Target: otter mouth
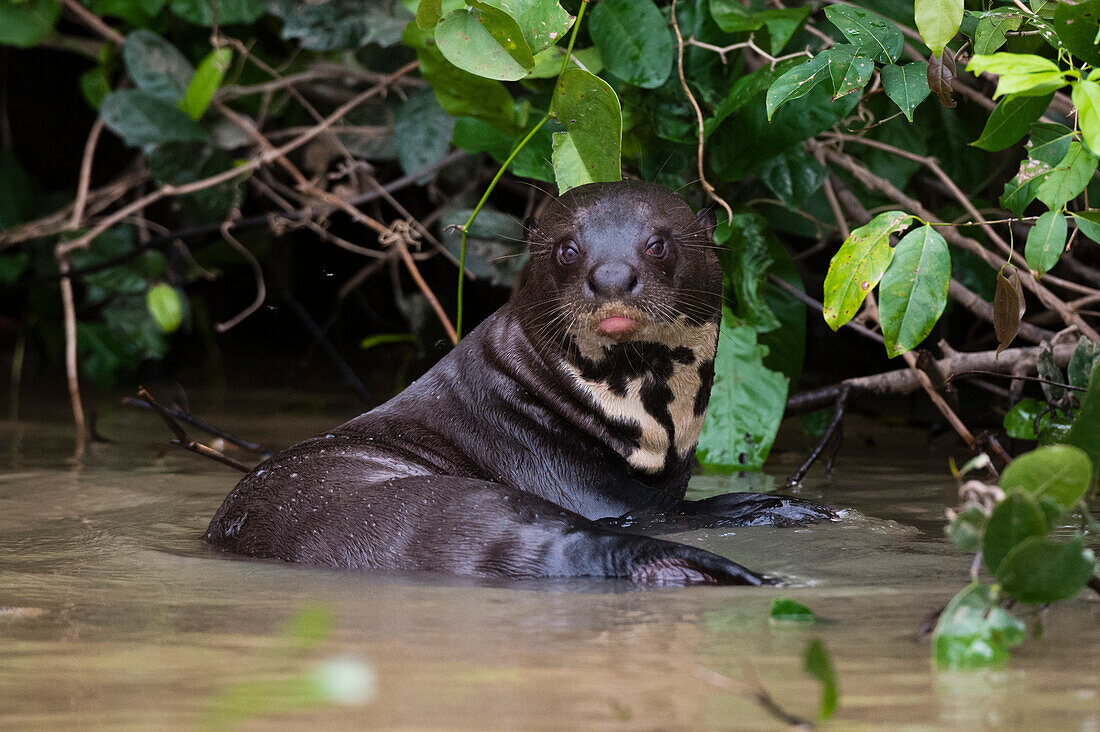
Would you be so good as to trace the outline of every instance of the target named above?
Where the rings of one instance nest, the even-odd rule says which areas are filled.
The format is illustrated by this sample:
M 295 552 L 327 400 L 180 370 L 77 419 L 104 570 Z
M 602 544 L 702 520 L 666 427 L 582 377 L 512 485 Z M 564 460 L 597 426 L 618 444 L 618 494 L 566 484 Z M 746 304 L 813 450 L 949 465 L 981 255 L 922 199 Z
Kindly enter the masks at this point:
M 621 343 L 630 340 L 649 323 L 650 319 L 647 315 L 637 308 L 618 304 L 608 304 L 600 307 L 585 318 L 587 327 L 597 335 Z
M 597 326 L 597 331 L 601 334 L 621 342 L 627 340 L 637 332 L 640 328 L 640 323 L 632 318 L 624 315 L 617 315 L 604 318 Z

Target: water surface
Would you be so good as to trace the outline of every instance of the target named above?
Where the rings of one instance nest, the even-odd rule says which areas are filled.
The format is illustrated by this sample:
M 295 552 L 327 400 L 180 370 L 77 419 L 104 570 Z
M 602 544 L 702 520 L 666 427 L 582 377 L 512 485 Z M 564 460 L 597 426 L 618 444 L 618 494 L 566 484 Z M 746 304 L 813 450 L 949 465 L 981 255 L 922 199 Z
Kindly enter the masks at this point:
M 713 684 L 713 671 L 737 682 L 757 680 L 789 713 L 813 717 L 820 689 L 801 668 L 805 645 L 819 637 L 831 651 L 841 682 L 842 704 L 831 726 L 838 729 L 1100 729 L 1100 602 L 1088 592 L 1043 614 L 1044 633 L 1017 651 L 1007 669 L 967 674 L 935 672 L 917 627 L 966 583 L 970 559 L 942 539 L 943 509 L 956 503 L 944 445 L 930 444 L 922 432 L 853 422 L 832 479 L 816 468 L 803 494 L 848 509 L 840 523 L 796 529 L 738 528 L 674 535 L 790 581 L 788 588 L 670 588 L 642 590 L 622 581 L 490 583 L 435 576 L 347 573 L 224 558 L 210 554 L 198 538 L 238 474 L 165 444 L 168 435 L 155 416 L 113 408 L 100 415 L 99 430 L 114 442 L 93 445 L 80 461 L 73 460 L 70 428 L 60 416 L 0 424 L 0 728 L 190 729 L 224 724 L 226 707 L 255 689 L 286 689 L 317 664 L 335 658 L 375 672 L 375 695 L 364 705 L 317 704 L 243 711 L 243 728 L 542 729 L 776 729 L 784 726 L 752 701 Z M 351 415 L 275 411 L 276 398 L 257 395 L 226 408 L 198 410 L 214 423 L 278 448 L 320 432 Z M 315 648 L 294 649 L 282 629 L 290 618 L 318 604 L 333 613 L 335 627 Z M 798 598 L 825 620 L 809 628 L 774 627 L 767 618 L 771 600 L 779 596 Z M 692 482 L 696 492 L 737 490 L 768 483 L 768 479 L 706 476 Z M 768 469 L 778 476 L 792 472 L 801 454 L 779 453 Z

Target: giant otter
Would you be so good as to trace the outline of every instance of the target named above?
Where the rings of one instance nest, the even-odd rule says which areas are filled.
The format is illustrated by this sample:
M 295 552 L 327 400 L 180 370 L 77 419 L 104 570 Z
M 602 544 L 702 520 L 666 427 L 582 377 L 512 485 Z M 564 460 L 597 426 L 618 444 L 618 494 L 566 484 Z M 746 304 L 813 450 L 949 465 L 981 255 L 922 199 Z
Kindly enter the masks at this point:
M 215 515 L 204 538 L 217 549 L 257 557 L 349 568 L 443 571 L 463 575 L 507 577 L 594 576 L 662 583 L 762 584 L 766 579 L 727 559 L 703 550 L 626 531 L 628 527 L 662 518 L 697 526 L 808 522 L 834 517 L 827 508 L 793 498 L 739 492 L 694 502 L 684 500 L 713 379 L 723 280 L 713 248 L 714 218 L 708 211 L 697 216 L 675 193 L 654 183 L 626 181 L 576 187 L 551 203 L 541 221 L 529 221 L 526 228 L 531 255 L 529 277 L 509 302 L 474 330 L 428 372 L 393 399 L 323 435 L 298 444 L 260 464 L 238 483 Z

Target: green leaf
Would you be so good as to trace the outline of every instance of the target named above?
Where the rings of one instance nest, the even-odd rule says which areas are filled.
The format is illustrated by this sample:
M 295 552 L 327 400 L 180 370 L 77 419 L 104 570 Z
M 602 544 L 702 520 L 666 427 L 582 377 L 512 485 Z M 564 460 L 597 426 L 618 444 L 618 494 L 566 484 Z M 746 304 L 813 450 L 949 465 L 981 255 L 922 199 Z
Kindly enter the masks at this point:
M 1093 67 L 1100 66 L 1100 46 L 1097 39 L 1100 34 L 1100 0 L 1088 0 L 1074 4 L 1063 2 L 1056 3 L 1053 19 L 1053 26 L 1057 34 L 1058 41 L 1078 58 Z
M 1029 440 L 1038 440 L 1042 432 L 1052 425 L 1053 419 L 1046 403 L 1032 398 L 1026 398 L 1021 400 L 1006 413 L 1003 421 L 1003 425 L 1008 435 L 1016 439 Z M 1039 419 L 1039 434 L 1035 430 L 1036 418 Z M 1064 427 L 1068 430 L 1069 426 L 1067 422 Z
M 1062 209 L 1071 200 L 1082 193 L 1095 172 L 1100 161 L 1079 142 L 1074 141 L 1070 143 L 1066 156 L 1051 170 L 1045 174 L 1043 182 L 1039 185 L 1036 196 L 1053 211 Z
M 1100 474 L 1100 359 L 1096 359 L 1093 365 L 1087 391 L 1082 399 L 1080 408 L 1069 432 L 1065 438 L 1065 442 L 1082 449 L 1088 454 L 1094 464 L 1094 474 Z
M 125 342 L 117 336 L 103 323 L 86 323 L 77 321 L 77 338 L 80 375 L 103 388 L 112 388 L 117 382 L 118 373 L 124 369 L 133 356 L 127 349 Z
M 636 86 L 651 89 L 662 86 L 670 75 L 674 58 L 674 43 L 666 21 L 652 0 L 603 0 L 592 9 L 588 30 L 608 70 L 616 76 Z
M 785 73 L 773 82 L 768 89 L 766 97 L 767 120 L 771 120 L 775 112 L 782 104 L 805 96 L 820 83 L 831 78 L 831 72 L 829 68 L 829 56 L 823 53 L 796 67 Z
M 572 25 L 573 19 L 560 5 L 558 0 L 481 0 L 482 4 L 494 7 L 506 13 L 517 23 L 533 55 L 546 49 L 563 37 Z
M 957 34 L 963 18 L 963 0 L 915 0 L 914 6 L 915 22 L 922 39 L 935 56 L 941 56 L 944 48 Z
M 416 15 L 416 22 L 418 27 L 423 30 L 431 30 L 438 23 L 442 16 L 442 0 L 420 0 L 417 6 Z
M 358 50 L 369 44 L 376 44 L 384 48 L 395 46 L 403 39 L 403 34 L 412 31 L 431 37 L 431 32 L 421 31 L 415 23 L 408 22 L 413 17 L 399 0 L 346 0 L 318 2 L 314 0 L 270 0 L 271 11 L 283 20 L 281 36 L 285 40 L 298 39 L 303 48 L 317 51 Z M 249 3 L 263 0 L 245 0 Z M 195 0 L 206 3 L 210 0 Z
M 1008 659 L 1008 649 L 1022 643 L 1026 635 L 1026 625 L 995 603 L 988 587 L 975 583 L 961 591 L 954 597 L 941 614 L 933 635 L 933 651 L 938 667 L 942 669 L 971 669 L 1002 664 Z
M 1093 365 L 1100 354 L 1100 344 L 1095 344 L 1085 337 L 1081 336 L 1067 367 L 1067 374 L 1070 385 L 1087 390 L 1088 382 Z
M 451 137 L 455 126 L 455 119 L 443 111 L 430 87 L 413 92 L 397 111 L 394 125 L 395 143 L 400 163 L 406 174 L 415 172 L 444 158 L 449 150 Z
M 51 32 L 60 15 L 60 3 L 56 0 L 0 0 L 0 45 L 11 45 L 25 48 L 37 45 Z
M 709 4 L 712 17 L 720 29 L 727 32 L 755 31 L 765 27 L 768 33 L 770 50 L 774 54 L 778 54 L 794 34 L 805 22 L 812 10 L 810 6 L 773 9 L 758 11 L 749 10 L 737 0 L 713 0 Z
M 360 349 L 367 350 L 382 345 L 390 345 L 400 343 L 418 343 L 417 337 L 412 334 L 402 333 L 383 333 L 366 337 L 361 340 L 359 345 Z
M 810 642 L 807 648 L 804 659 L 804 666 L 807 672 L 820 682 L 822 686 L 821 698 L 817 715 L 818 720 L 825 721 L 835 713 L 839 698 L 839 689 L 834 668 L 829 653 L 820 640 L 815 639 Z
M 258 20 L 266 10 L 264 0 L 217 0 L 217 24 L 222 25 L 251 24 Z M 172 13 L 195 25 L 212 26 L 215 20 L 213 9 L 215 5 L 211 0 L 171 0 L 170 7 Z
M 522 224 L 511 215 L 489 208 L 483 208 L 470 231 L 467 239 L 466 268 L 474 276 L 496 286 L 512 288 L 529 260 L 524 240 L 524 230 Z M 442 242 L 452 254 L 459 256 L 461 248 L 461 236 L 456 227 L 468 220 L 473 209 L 449 209 L 440 217 L 440 225 L 443 230 Z
M 1094 210 L 1090 211 L 1084 211 L 1072 212 L 1076 225 L 1083 235 L 1094 242 L 1100 243 L 1100 210 Z
M 146 304 L 149 312 L 164 333 L 173 333 L 178 329 L 182 321 L 183 310 L 179 294 L 172 286 L 166 283 L 159 283 L 148 290 L 146 294 Z
M 778 55 L 792 38 L 802 27 L 813 10 L 811 6 L 805 6 L 764 10 L 759 15 L 763 16 L 764 24 L 768 34 L 770 52 L 774 55 Z
M 22 166 L 12 153 L 0 150 L 0 231 L 14 226 L 33 217 L 35 205 L 32 196 L 33 190 L 30 180 Z
M 897 62 L 904 45 L 904 38 L 897 25 L 872 12 L 859 8 L 846 5 L 828 5 L 825 9 L 826 16 L 843 34 L 854 45 L 864 50 L 877 61 L 884 64 Z
M 534 55 L 535 67 L 528 75 L 527 79 L 549 79 L 556 78 L 561 72 L 566 49 L 559 45 L 550 47 Z M 582 67 L 595 74 L 601 73 L 604 66 L 598 50 L 595 46 L 574 51 L 569 62 L 569 67 Z
M 6 255 L 0 255 L 0 283 L 12 283 L 18 280 L 26 270 L 30 261 L 30 255 L 24 252 Z
M 155 26 L 154 19 L 163 8 L 168 0 L 85 0 L 84 4 L 94 13 L 106 19 L 105 16 L 116 17 L 125 21 L 135 28 Z
M 715 108 L 712 115 L 704 121 L 705 136 L 709 136 L 727 118 L 750 103 L 760 92 L 764 92 L 783 72 L 778 70 L 784 68 L 784 64 L 791 65 L 789 60 L 777 65 L 776 71 L 766 67 L 741 77 L 732 85 L 728 93 Z
M 774 622 L 814 623 L 817 619 L 814 613 L 805 605 L 795 600 L 788 598 L 777 598 L 772 601 L 769 615 L 769 619 Z
M 1025 257 L 1029 267 L 1042 275 L 1051 269 L 1058 261 L 1065 248 L 1067 236 L 1067 223 L 1066 218 L 1061 212 L 1049 211 L 1042 215 L 1030 230 L 1026 239 Z
M 762 362 L 767 368 L 781 373 L 789 379 L 789 390 L 794 389 L 801 378 L 805 357 L 806 327 L 807 315 L 805 305 L 794 296 L 783 290 L 769 279 L 764 284 L 765 303 L 779 321 L 779 328 L 758 334 L 758 343 L 768 351 Z M 772 262 L 767 273 L 785 282 L 797 291 L 804 292 L 804 287 L 797 267 L 778 238 L 769 232 L 766 237 L 768 245 L 768 255 Z
M 1063 160 L 1069 151 L 1069 147 L 1075 137 L 1073 131 L 1063 125 L 1055 123 L 1036 123 L 1030 126 L 1031 134 L 1027 147 L 1029 158 L 1035 161 L 1039 161 L 1053 167 Z
M 824 285 L 824 316 L 828 325 L 835 331 L 854 317 L 868 294 L 878 283 L 890 262 L 895 251 L 889 245 L 890 235 L 907 227 L 914 218 L 901 211 L 889 211 L 878 215 L 867 224 L 852 231 L 831 261 Z
M 764 294 L 764 285 L 772 260 L 767 227 L 762 217 L 757 214 L 737 214 L 728 222 L 722 222 L 716 230 L 714 239 L 723 246 L 716 251 L 723 273 L 724 290 L 733 293 L 737 304 L 736 315 L 740 321 L 752 327 L 759 333 L 768 332 L 780 327 L 780 322 L 767 303 Z
M 434 34 L 439 50 L 447 60 L 459 68 L 484 78 L 505 81 L 517 80 L 525 77 L 535 64 L 531 51 L 517 23 L 507 13 L 477 0 L 471 0 L 471 7 L 454 11 L 442 19 L 435 27 Z
M 946 306 L 951 274 L 951 263 L 947 242 L 928 224 L 904 236 L 894 250 L 893 258 L 882 277 L 880 285 L 880 319 L 887 352 L 890 358 L 912 350 L 928 336 Z
M 179 105 L 188 116 L 197 121 L 203 116 L 210 104 L 214 95 L 220 87 L 226 72 L 229 68 L 232 60 L 232 50 L 227 47 L 221 47 L 213 50 L 203 59 L 191 80 Z
M 950 541 L 964 551 L 971 553 L 977 552 L 981 545 L 982 533 L 986 519 L 985 515 L 979 507 L 971 504 L 962 512 L 956 515 L 953 521 L 946 527 L 946 533 Z
M 613 182 L 621 179 L 621 164 L 620 157 L 622 122 L 619 100 L 609 84 L 589 72 L 578 68 L 565 70 L 555 91 L 550 112 L 567 130 L 563 133 L 555 133 L 553 139 L 553 164 L 560 192 L 591 182 Z
M 1093 81 L 1081 80 L 1073 83 L 1071 98 L 1078 111 L 1078 120 L 1084 142 L 1095 155 L 1100 149 L 1100 84 Z
M 1041 447 L 1019 456 L 1005 468 L 998 483 L 1006 493 L 1015 489 L 1022 489 L 1036 498 L 1048 497 L 1056 501 L 1066 511 L 1085 495 L 1091 484 L 1093 472 L 1090 458 L 1082 449 L 1066 444 Z
M 822 186 L 827 174 L 825 167 L 801 146 L 794 146 L 760 165 L 757 171 L 758 175 L 779 199 L 792 208 L 798 207 Z
M 708 146 L 711 166 L 717 175 L 726 181 L 736 181 L 755 171 L 758 166 L 783 151 L 835 125 L 838 121 L 847 117 L 859 102 L 859 95 L 848 95 L 833 102 L 830 85 L 820 84 L 808 93 L 783 104 L 769 120 L 767 104 L 761 103 L 760 95 L 749 97 L 720 125 L 715 128 Z M 750 82 L 744 92 L 751 93 L 755 85 Z M 798 62 L 788 60 L 776 67 L 783 70 L 785 64 Z M 824 75 L 819 80 L 829 79 L 823 65 Z M 744 144 L 750 138 L 754 144 Z
M 884 66 L 881 71 L 881 76 L 884 90 L 886 94 L 899 108 L 905 115 L 909 122 L 913 123 L 913 113 L 916 107 L 929 95 L 930 91 L 927 79 L 928 62 L 918 61 L 901 66 L 892 64 Z
M 81 74 L 79 81 L 81 92 L 84 98 L 91 107 L 98 110 L 103 100 L 111 90 L 109 73 L 104 66 L 98 65 Z
M 861 49 L 849 44 L 842 44 L 829 49 L 823 53 L 828 59 L 833 88 L 833 96 L 834 100 L 863 88 L 870 79 L 875 67 L 870 57 L 862 54 Z
M 990 115 L 980 137 L 971 144 L 986 151 L 997 151 L 1005 149 L 1019 140 L 1028 132 L 1029 128 L 1043 113 L 1049 105 L 1054 94 L 1042 96 L 1005 96 Z
M 150 172 L 155 180 L 161 184 L 182 185 L 221 173 L 232 168 L 234 163 L 228 154 L 207 144 L 187 143 L 162 143 L 147 151 L 147 160 Z M 241 206 L 242 186 L 245 176 L 243 175 L 225 183 L 177 198 L 189 216 L 200 221 L 219 221 L 225 218 L 232 209 Z
M 195 72 L 190 63 L 178 49 L 168 41 L 152 31 L 141 29 L 133 32 L 127 36 L 124 48 L 124 56 L 127 72 L 138 88 L 149 95 L 174 104 L 183 97 Z
M 1024 209 L 1036 196 L 1039 189 L 1055 166 L 1064 159 L 1074 138 L 1074 133 L 1063 125 L 1052 123 L 1036 123 L 1030 126 L 1031 134 L 1027 146 L 1029 155 L 1021 164 L 1018 174 L 1007 184 L 1000 200 L 1001 206 L 1018 216 L 1022 216 Z
M 1042 510 L 1034 497 L 1028 492 L 1021 490 L 1014 490 L 995 506 L 989 518 L 984 531 L 982 546 L 983 563 L 995 575 L 1007 554 L 1018 544 L 1028 537 L 1043 537 L 1049 532 L 1049 525 Z
M 720 329 L 720 336 L 715 365 L 715 379 L 696 455 L 703 468 L 722 471 L 759 469 L 767 457 L 782 419 L 788 388 L 787 380 L 783 375 L 768 369 L 761 363 L 765 355 L 758 343 L 755 331 L 749 325 L 735 325 L 732 313 L 725 307 Z
M 1024 18 L 1020 12 L 1014 11 L 996 10 L 982 13 L 974 33 L 974 45 L 975 53 L 979 55 L 988 55 L 997 51 L 1007 40 L 1006 33 L 1019 30 Z
M 204 141 L 208 139 L 208 133 L 186 114 L 171 103 L 137 90 L 122 90 L 113 92 L 104 98 L 100 111 L 104 124 L 131 146 L 141 146 L 173 141 Z
M 1020 601 L 1035 604 L 1049 603 L 1070 598 L 1083 588 L 1096 570 L 1095 556 L 1092 550 L 1084 548 L 1082 536 L 1077 536 L 1065 543 L 1057 542 L 1044 538 L 1034 536 L 1024 540 L 1005 557 L 997 576 L 1005 592 Z
M 405 44 L 416 49 L 423 77 L 431 86 L 442 108 L 451 116 L 476 118 L 485 121 L 509 135 L 517 133 L 514 119 L 515 100 L 502 83 L 482 78 L 458 68 L 445 59 L 436 46 L 429 32 L 419 30 L 414 23 L 409 23 L 402 38 Z
M 1011 94 L 1035 96 L 1044 96 L 1059 89 L 1067 83 L 1064 74 L 1054 62 L 1036 55 L 1000 52 L 988 55 L 974 55 L 965 69 L 977 75 L 986 72 L 996 74 L 1000 76 L 994 98 Z

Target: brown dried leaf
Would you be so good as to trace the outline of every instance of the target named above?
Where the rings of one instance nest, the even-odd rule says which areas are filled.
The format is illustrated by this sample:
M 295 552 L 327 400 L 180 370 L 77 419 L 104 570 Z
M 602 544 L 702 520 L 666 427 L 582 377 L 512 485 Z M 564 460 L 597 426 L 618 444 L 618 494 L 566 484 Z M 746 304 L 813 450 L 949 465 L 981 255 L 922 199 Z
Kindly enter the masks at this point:
M 997 354 L 1005 350 L 1016 336 L 1025 310 L 1025 302 L 1021 283 L 1016 268 L 1008 263 L 998 274 L 993 304 L 994 315 L 993 320 L 998 343 Z
M 928 84 L 932 92 L 936 94 L 942 106 L 949 108 L 957 107 L 957 103 L 952 96 L 952 82 L 956 75 L 956 66 L 954 57 L 948 49 L 939 57 L 933 55 L 928 59 L 927 78 Z

